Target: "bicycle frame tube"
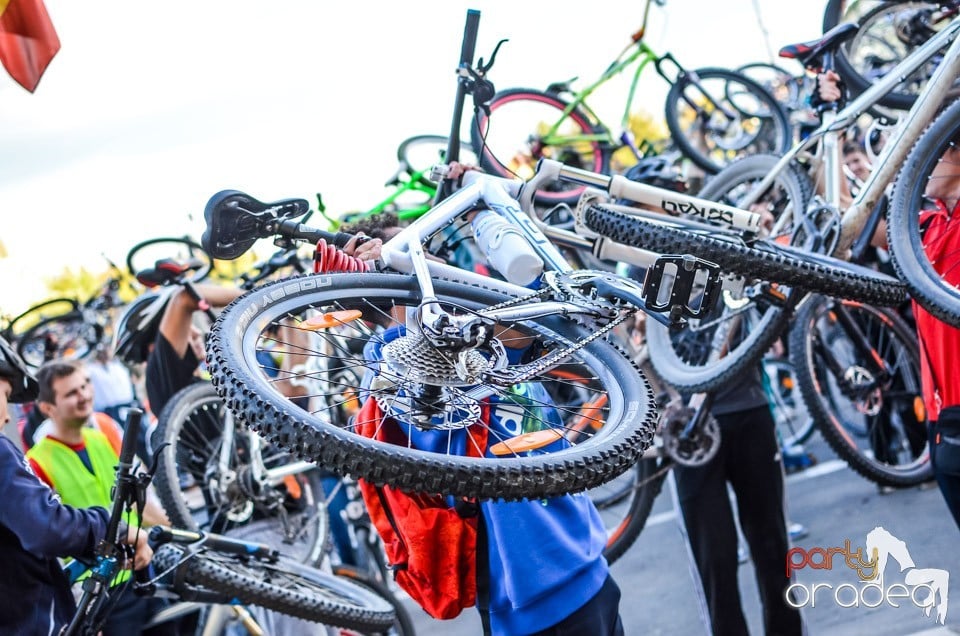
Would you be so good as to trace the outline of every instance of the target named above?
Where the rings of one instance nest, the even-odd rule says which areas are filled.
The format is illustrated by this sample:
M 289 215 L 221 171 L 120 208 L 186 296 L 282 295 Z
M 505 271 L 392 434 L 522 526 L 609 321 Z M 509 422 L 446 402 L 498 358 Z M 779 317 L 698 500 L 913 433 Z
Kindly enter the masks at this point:
M 746 208 L 771 186 L 778 175 L 802 152 L 812 147 L 823 138 L 825 144 L 824 165 L 827 202 L 839 208 L 840 174 L 840 158 L 837 140 L 840 133 L 850 127 L 860 116 L 946 46 L 951 46 L 905 118 L 906 125 L 897 127 L 893 135 L 886 143 L 873 171 L 841 219 L 841 232 L 834 254 L 840 256 L 847 252 L 888 185 L 893 179 L 916 140 L 932 119 L 940 105 L 952 87 L 953 79 L 960 75 L 960 46 L 956 40 L 960 29 L 960 19 L 954 19 L 950 24 L 912 53 L 834 116 L 825 117 L 821 126 L 787 152 L 740 204 Z
M 960 18 L 955 18 L 943 30 L 906 58 L 889 73 L 860 96 L 851 106 L 859 106 L 861 102 L 873 103 L 935 55 L 940 49 L 950 43 L 949 48 L 906 116 L 905 125 L 896 128 L 891 138 L 887 140 L 877 162 L 877 167 L 870 175 L 850 207 L 843 214 L 837 253 L 844 253 L 851 245 L 888 184 L 893 180 L 919 136 L 932 120 L 952 87 L 955 79 L 960 75 L 960 39 L 956 38 L 960 30 Z

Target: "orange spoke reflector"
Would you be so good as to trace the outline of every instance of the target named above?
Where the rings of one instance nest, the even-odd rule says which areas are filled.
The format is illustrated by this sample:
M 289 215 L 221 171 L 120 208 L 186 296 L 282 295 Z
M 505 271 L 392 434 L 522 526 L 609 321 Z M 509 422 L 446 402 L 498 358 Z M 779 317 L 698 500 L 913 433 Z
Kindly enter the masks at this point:
M 302 494 L 301 486 L 294 475 L 288 475 L 283 478 L 283 482 L 291 498 L 295 500 L 299 500 Z
M 926 421 L 926 411 L 924 402 L 922 396 L 915 396 L 913 404 L 914 412 L 917 422 L 922 423 Z
M 342 310 L 338 311 L 329 312 L 309 318 L 298 325 L 301 329 L 314 330 L 326 329 L 354 321 L 362 316 L 362 312 L 358 310 Z
M 555 430 L 551 429 L 545 429 L 538 431 L 524 434 L 498 443 L 490 447 L 490 452 L 498 456 L 515 454 L 537 449 L 550 444 L 562 438 L 561 434 Z

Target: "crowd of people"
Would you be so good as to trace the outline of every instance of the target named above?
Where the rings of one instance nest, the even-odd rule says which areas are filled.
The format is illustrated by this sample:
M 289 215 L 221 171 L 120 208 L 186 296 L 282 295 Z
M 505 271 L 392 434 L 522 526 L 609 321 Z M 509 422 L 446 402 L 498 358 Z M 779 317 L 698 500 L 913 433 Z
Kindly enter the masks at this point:
M 154 318 L 122 347 L 119 360 L 105 350 L 87 364 L 54 359 L 33 373 L 6 342 L 0 339 L 0 416 L 8 420 L 8 403 L 34 405 L 21 413 L 19 443 L 0 435 L 0 479 L 5 497 L 0 506 L 0 550 L 7 565 L 0 587 L 19 602 L 0 607 L 0 632 L 24 634 L 53 634 L 70 619 L 75 601 L 58 559 L 88 556 L 104 537 L 125 412 L 139 406 L 157 414 L 178 390 L 197 380 L 204 344 L 193 318 L 207 305 L 221 308 L 243 293 L 239 288 L 197 285 L 204 302 L 181 289 L 147 298 L 142 309 Z M 766 634 L 802 634 L 805 628 L 799 611 L 785 602 L 784 560 L 790 545 L 784 498 L 784 469 L 773 416 L 758 369 L 710 396 L 710 409 L 725 439 L 720 452 L 702 467 L 675 467 L 679 503 L 703 601 L 704 620 L 713 634 L 745 634 L 748 630 L 739 594 L 736 516 L 744 532 L 759 585 Z M 478 502 L 467 518 L 459 509 L 453 522 L 473 528 L 473 590 L 461 604 L 478 608 L 486 631 L 493 634 L 576 635 L 588 633 L 613 636 L 625 633 L 619 614 L 621 592 L 603 555 L 607 533 L 590 498 L 582 494 L 519 502 Z M 953 380 L 949 362 L 960 355 L 960 332 L 914 306 L 923 370 L 923 392 L 930 423 L 929 437 L 935 478 L 960 528 L 960 384 Z M 927 195 L 939 205 L 922 215 L 930 248 L 944 251 L 938 262 L 960 285 L 960 268 L 949 269 L 960 240 L 949 235 L 946 200 L 956 200 L 960 177 L 932 181 Z M 104 636 L 137 634 L 159 601 L 123 592 L 103 631 Z M 135 549 L 132 569 L 146 568 L 152 555 L 143 527 L 169 523 L 163 509 L 149 498 L 142 517 L 134 519 L 122 534 Z M 351 242 L 344 250 L 364 260 L 376 260 L 381 246 L 398 229 L 380 220 L 351 228 L 373 240 Z M 855 139 L 843 146 L 849 172 L 860 182 L 869 176 L 869 159 Z M 403 333 L 402 325 L 386 325 L 382 340 L 368 343 L 363 355 L 371 362 L 381 360 L 380 346 Z M 144 364 L 144 391 L 137 390 L 123 363 Z M 544 421 L 557 417 L 547 395 L 536 394 Z M 500 425 L 496 401 L 483 417 L 492 431 Z M 830 77 L 824 77 L 821 92 L 826 100 L 833 95 Z M 375 489 L 363 490 L 368 505 L 378 505 Z M 424 431 L 412 443 L 429 446 L 429 431 Z M 447 177 L 455 180 L 465 167 L 453 165 Z M 152 452 L 145 440 L 138 450 L 145 460 Z M 363 413 L 372 418 L 376 404 L 371 400 Z M 736 511 L 727 494 L 728 484 L 734 492 Z M 290 387 L 289 398 L 297 399 L 296 387 Z M 523 350 L 507 351 L 518 359 Z

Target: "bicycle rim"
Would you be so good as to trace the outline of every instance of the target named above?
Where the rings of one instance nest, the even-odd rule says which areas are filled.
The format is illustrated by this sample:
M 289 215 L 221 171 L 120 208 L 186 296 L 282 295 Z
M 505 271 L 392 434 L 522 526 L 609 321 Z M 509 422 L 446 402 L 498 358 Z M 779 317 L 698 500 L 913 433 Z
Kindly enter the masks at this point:
M 511 89 L 498 94 L 489 102 L 490 115 L 478 111 L 471 128 L 473 148 L 485 170 L 498 176 L 527 180 L 534 175 L 537 163 L 542 158 L 553 159 L 574 167 L 602 173 L 607 169 L 605 151 L 599 141 L 583 139 L 597 134 L 597 130 L 580 110 L 574 110 L 562 121 L 564 110 L 568 105 L 556 96 L 529 89 Z M 585 188 L 571 184 L 558 183 L 537 191 L 536 197 L 537 203 L 548 204 L 564 202 L 574 204 Z
M 419 288 L 414 277 L 391 274 L 343 274 L 294 278 L 252 291 L 226 309 L 211 334 L 211 369 L 217 388 L 240 418 L 303 457 L 336 472 L 411 491 L 508 500 L 559 495 L 594 487 L 629 469 L 651 441 L 654 422 L 649 388 L 639 370 L 613 345 L 603 340 L 593 340 L 548 372 L 507 387 L 475 382 L 466 385 L 453 379 L 450 364 L 414 336 L 398 338 L 384 365 L 370 362 L 361 349 L 369 341 L 377 345 L 396 314 L 419 304 Z M 286 318 L 311 331 L 314 371 L 306 373 L 316 383 L 311 395 L 320 398 L 302 409 L 275 390 L 255 354 L 269 339 L 270 325 Z M 594 331 L 557 316 L 502 326 L 501 338 L 522 337 L 528 355 L 568 352 L 570 343 L 582 341 Z M 434 281 L 439 304 L 455 315 L 471 314 L 509 299 L 499 293 L 438 279 Z M 382 418 L 374 423 L 401 435 L 392 444 L 358 434 L 355 416 L 364 398 L 377 400 Z M 584 389 L 594 405 L 576 432 L 584 439 L 571 441 L 567 421 L 582 414 L 582 404 L 555 403 L 566 392 L 580 400 Z M 476 425 L 487 431 L 489 453 L 483 457 L 464 457 L 466 444 L 478 444 L 468 426 Z M 363 387 L 358 380 L 367 371 L 376 372 L 379 380 Z M 589 369 L 589 386 L 577 381 Z

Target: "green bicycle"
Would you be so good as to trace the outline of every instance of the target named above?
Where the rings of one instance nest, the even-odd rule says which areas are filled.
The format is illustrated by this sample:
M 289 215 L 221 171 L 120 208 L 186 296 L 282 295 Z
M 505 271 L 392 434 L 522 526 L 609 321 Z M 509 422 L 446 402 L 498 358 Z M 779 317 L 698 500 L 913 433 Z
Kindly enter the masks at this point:
M 670 53 L 659 57 L 644 41 L 651 1 L 663 6 L 665 0 L 647 0 L 641 26 L 632 36 L 630 42 L 598 78 L 582 90 L 572 91 L 570 81 L 551 84 L 545 91 L 527 88 L 513 88 L 497 92 L 486 109 L 476 112 L 471 128 L 471 143 L 482 167 L 496 176 L 530 178 L 540 157 L 554 159 L 571 166 L 606 174 L 611 174 L 611 157 L 614 151 L 627 146 L 638 160 L 644 154 L 629 130 L 629 120 L 639 80 L 644 69 L 652 63 L 658 74 L 671 85 L 666 99 L 665 119 L 673 141 L 682 154 L 708 173 L 716 173 L 736 157 L 761 152 L 781 154 L 790 147 L 791 132 L 787 116 L 776 100 L 763 86 L 741 73 L 721 68 L 684 69 Z M 617 137 L 586 102 L 601 85 L 631 68 L 633 73 L 620 127 L 622 131 Z M 575 203 L 585 186 L 566 184 L 552 191 L 539 191 L 537 201 L 544 204 Z

